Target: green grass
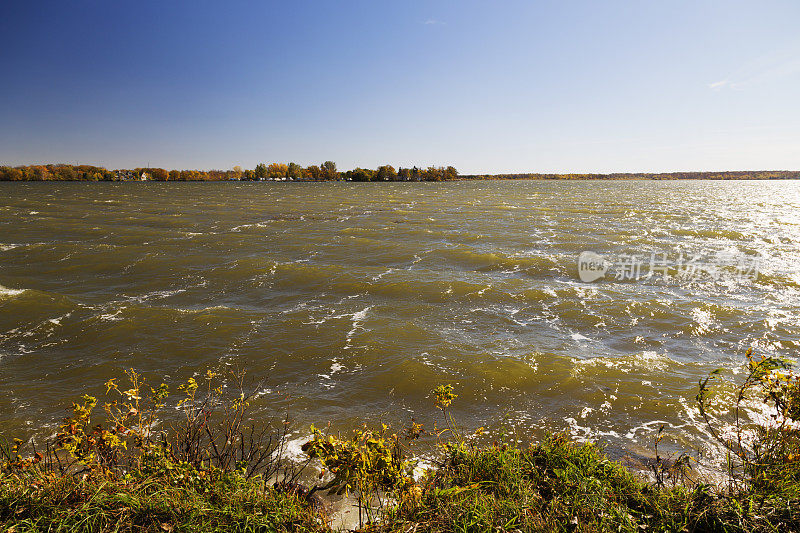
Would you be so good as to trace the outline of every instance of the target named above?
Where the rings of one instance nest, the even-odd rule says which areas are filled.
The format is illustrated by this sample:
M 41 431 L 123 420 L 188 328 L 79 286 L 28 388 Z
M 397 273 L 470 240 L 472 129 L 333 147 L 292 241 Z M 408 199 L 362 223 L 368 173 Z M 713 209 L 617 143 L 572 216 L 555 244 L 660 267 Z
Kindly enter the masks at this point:
M 419 531 L 573 531 L 640 531 L 639 525 L 663 523 L 668 530 L 679 531 L 686 526 L 685 514 L 674 510 L 675 504 L 692 497 L 685 491 L 654 491 L 620 464 L 610 460 L 593 444 L 575 445 L 562 435 L 548 436 L 541 444 L 525 449 L 504 445 L 476 448 L 450 446 L 445 462 L 423 483 L 423 491 L 418 501 L 405 502 L 392 516 L 390 530 L 401 531 L 413 522 Z
M 456 443 L 445 444 L 438 466 L 428 472 L 413 488 L 401 494 L 379 524 L 364 526 L 364 530 L 393 532 L 604 531 L 800 531 L 800 482 L 783 474 L 769 483 L 727 493 L 709 485 L 658 487 L 606 456 L 596 444 L 578 444 L 561 434 L 548 436 L 540 443 L 525 449 L 501 443 L 479 447 Z M 329 531 L 326 515 L 300 492 L 277 490 L 258 477 L 246 480 L 241 473 L 184 467 L 123 475 L 94 472 L 82 475 L 45 473 L 34 467 L 0 476 L 0 531 L 59 531 L 82 532 L 125 531 L 222 531 L 318 532 Z
M 416 497 L 404 500 L 389 516 L 381 529 L 385 531 L 449 532 L 544 531 L 800 531 L 800 503 L 797 480 L 780 484 L 781 490 L 770 492 L 752 490 L 724 493 L 707 484 L 679 485 L 672 487 L 658 487 L 610 459 L 595 444 L 576 444 L 563 435 L 550 435 L 540 444 L 524 449 L 502 444 L 476 448 L 460 445 L 449 445 L 445 460 L 421 482 L 421 491 Z
M 323 519 L 303 497 L 290 492 L 282 492 L 253 480 L 248 481 L 236 474 L 220 473 L 202 481 L 179 484 L 166 477 L 146 477 L 123 480 L 99 476 L 89 476 L 83 479 L 69 475 L 48 480 L 33 473 L 0 478 L 0 530 L 92 532 L 117 531 L 194 531 L 281 532 L 285 531 L 314 532 L 328 531 Z

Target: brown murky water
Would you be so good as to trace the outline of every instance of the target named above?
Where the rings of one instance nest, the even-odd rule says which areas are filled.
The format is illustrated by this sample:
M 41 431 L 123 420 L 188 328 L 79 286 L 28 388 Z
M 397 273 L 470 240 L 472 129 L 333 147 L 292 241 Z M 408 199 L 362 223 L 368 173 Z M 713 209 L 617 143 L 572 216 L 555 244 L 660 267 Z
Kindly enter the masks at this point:
M 661 422 L 690 446 L 706 441 L 693 404 L 698 379 L 714 368 L 738 369 L 747 346 L 786 357 L 796 357 L 800 328 L 800 182 L 740 182 L 672 181 L 576 182 L 485 182 L 361 184 L 339 183 L 0 183 L 0 428 L 5 434 L 45 431 L 64 416 L 71 400 L 132 366 L 151 378 L 176 383 L 207 368 L 230 364 L 264 382 L 257 406 L 267 415 L 289 405 L 299 432 L 313 422 L 342 427 L 383 417 L 431 419 L 429 391 L 437 383 L 452 382 L 460 395 L 453 412 L 463 425 L 497 425 L 502 419 L 529 427 L 564 427 L 579 437 L 600 438 L 631 450 L 648 444 Z M 579 281 L 576 259 L 584 249 L 608 256 L 665 254 L 762 258 L 756 277 L 734 278 L 730 269 L 718 277 L 618 280 L 611 275 L 592 284 Z

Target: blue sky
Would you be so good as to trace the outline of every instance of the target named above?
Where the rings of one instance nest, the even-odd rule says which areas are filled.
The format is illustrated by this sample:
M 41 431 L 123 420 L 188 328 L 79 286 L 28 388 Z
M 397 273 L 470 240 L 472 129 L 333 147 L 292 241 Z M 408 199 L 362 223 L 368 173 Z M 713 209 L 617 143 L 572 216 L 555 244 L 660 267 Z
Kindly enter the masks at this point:
M 800 1 L 498 1 L 308 2 L 101 1 L 39 2 L 5 0 L 0 8 L 0 163 L 77 162 L 120 168 L 149 165 L 170 168 L 252 168 L 257 162 L 293 161 L 306 165 L 334 159 L 340 169 L 389 163 L 402 166 L 453 165 L 463 173 L 800 169 Z

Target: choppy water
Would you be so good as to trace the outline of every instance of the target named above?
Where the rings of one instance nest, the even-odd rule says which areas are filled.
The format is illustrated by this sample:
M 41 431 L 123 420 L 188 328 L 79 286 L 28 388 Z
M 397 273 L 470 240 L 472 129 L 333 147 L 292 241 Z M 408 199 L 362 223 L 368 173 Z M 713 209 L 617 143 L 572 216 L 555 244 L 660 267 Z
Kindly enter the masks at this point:
M 628 449 L 646 446 L 662 421 L 690 445 L 704 441 L 693 404 L 698 379 L 716 367 L 738 368 L 747 345 L 782 356 L 796 356 L 800 331 L 800 183 L 675 181 L 570 182 L 506 181 L 404 184 L 126 183 L 0 183 L 0 430 L 19 433 L 60 420 L 72 398 L 131 367 L 173 383 L 221 363 L 241 368 L 265 383 L 258 405 L 267 416 L 288 405 L 298 428 L 330 422 L 340 428 L 385 416 L 431 421 L 429 390 L 438 383 L 452 382 L 460 395 L 453 413 L 465 426 L 496 425 L 502 418 L 531 427 L 569 428 L 576 436 L 601 438 Z M 757 279 L 601 281 L 587 284 L 578 279 L 576 258 L 584 250 L 612 255 L 711 251 L 764 257 Z

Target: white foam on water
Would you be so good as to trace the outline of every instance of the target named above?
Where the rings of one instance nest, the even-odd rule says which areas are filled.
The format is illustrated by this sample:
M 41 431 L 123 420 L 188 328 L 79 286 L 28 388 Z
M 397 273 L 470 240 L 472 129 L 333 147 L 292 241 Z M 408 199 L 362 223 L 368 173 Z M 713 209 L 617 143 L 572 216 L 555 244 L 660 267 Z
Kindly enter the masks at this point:
M 671 365 L 680 364 L 665 354 L 660 354 L 654 351 L 645 351 L 638 354 L 625 356 L 608 356 L 592 357 L 585 359 L 573 359 L 573 373 L 579 374 L 586 369 L 593 368 L 604 367 L 608 369 L 613 369 L 622 373 L 627 374 L 634 372 L 640 372 L 667 371 Z
M 230 231 L 238 232 L 243 229 L 255 227 L 260 228 L 267 227 L 271 221 L 267 220 L 268 221 L 264 221 L 251 224 L 245 224 L 233 227 Z M 301 219 L 302 221 L 302 216 Z
M 174 290 L 154 291 L 146 294 L 141 297 L 143 300 L 152 299 L 161 299 L 173 296 L 181 293 L 186 292 L 186 289 L 176 289 Z
M 231 309 L 231 307 L 224 305 L 219 305 L 209 306 L 204 308 L 194 309 L 176 308 L 175 310 L 182 313 L 189 314 L 197 314 L 206 312 L 210 311 Z
M 412 476 L 415 481 L 421 480 L 427 471 L 433 469 L 433 464 L 427 460 L 422 458 L 417 458 L 416 466 L 414 468 L 412 472 Z
M 359 329 L 363 329 L 362 324 L 372 306 L 368 306 L 360 311 L 356 312 L 352 314 L 352 328 L 348 333 L 346 339 L 345 349 L 349 349 L 351 345 L 352 338 Z
M 714 319 L 712 313 L 709 311 L 696 307 L 691 310 L 691 316 L 697 325 L 694 329 L 694 334 L 699 336 L 704 335 L 713 329 L 714 325 Z
M 320 308 L 321 306 L 318 305 L 314 306 L 309 306 L 309 302 L 313 302 L 313 300 L 303 301 L 298 303 L 291 308 L 290 309 L 282 310 L 280 314 L 289 314 L 303 310 L 315 310 Z
M 634 360 L 641 365 L 657 370 L 666 370 L 668 367 L 667 361 L 674 361 L 667 356 L 660 354 L 654 351 L 645 351 L 634 356 Z
M 668 428 L 672 428 L 674 427 L 669 421 L 653 420 L 631 428 L 628 431 L 624 436 L 625 438 L 630 440 L 635 443 L 638 443 L 637 434 L 646 433 L 651 433 L 658 430 L 661 425 L 663 425 Z
M 60 317 L 48 319 L 49 322 L 54 325 L 59 325 L 61 324 L 61 320 L 70 316 L 71 314 L 72 313 L 67 313 L 67 314 L 60 316 Z
M 99 316 L 100 320 L 107 321 L 117 321 L 122 320 L 122 317 L 117 316 L 126 308 L 124 307 L 120 307 L 113 313 L 109 313 L 103 314 Z
M 580 426 L 575 418 L 568 417 L 563 419 L 568 425 L 568 433 L 578 442 L 585 442 L 591 439 L 593 432 L 592 428 L 585 426 Z
M 268 387 L 266 387 L 256 392 L 253 396 L 253 398 L 257 398 L 268 395 L 273 394 L 274 390 Z
M 390 274 L 395 270 L 392 268 L 387 268 L 389 269 L 379 274 L 372 278 L 372 281 L 377 281 L 381 279 L 383 277 L 388 274 Z
M 284 444 L 283 449 L 283 458 L 295 462 L 303 462 L 306 458 L 306 454 L 302 450 L 302 445 L 313 439 L 314 435 L 311 434 L 287 440 Z M 281 449 L 274 451 L 273 456 L 277 456 Z
M 5 287 L 0 284 L 0 298 L 5 297 L 9 297 L 9 298 L 17 296 L 21 294 L 28 289 L 13 289 Z

